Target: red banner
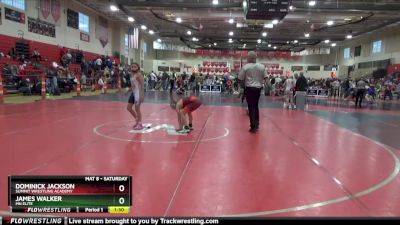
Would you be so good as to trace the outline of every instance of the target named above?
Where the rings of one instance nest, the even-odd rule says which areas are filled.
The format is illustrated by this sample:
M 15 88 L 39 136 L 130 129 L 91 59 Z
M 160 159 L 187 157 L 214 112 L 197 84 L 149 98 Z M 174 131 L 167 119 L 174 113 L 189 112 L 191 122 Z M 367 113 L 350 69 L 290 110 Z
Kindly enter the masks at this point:
M 51 13 L 56 24 L 59 24 L 61 16 L 61 4 L 60 0 L 52 0 L 51 3 Z
M 50 14 L 51 8 L 51 0 L 41 0 L 40 3 L 40 10 L 44 19 L 46 20 Z

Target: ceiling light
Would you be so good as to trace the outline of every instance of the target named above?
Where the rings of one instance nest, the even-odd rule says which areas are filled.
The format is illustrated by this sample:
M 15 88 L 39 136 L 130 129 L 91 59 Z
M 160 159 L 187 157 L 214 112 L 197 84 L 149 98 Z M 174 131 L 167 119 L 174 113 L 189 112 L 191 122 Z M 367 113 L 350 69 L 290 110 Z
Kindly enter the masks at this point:
M 271 47 L 273 45 L 269 44 L 268 43 L 268 47 Z
M 110 10 L 116 12 L 114 11 L 118 11 L 120 9 L 118 7 L 114 5 L 110 5 Z
M 343 20 L 347 21 L 351 21 L 353 19 L 349 18 L 346 18 Z
M 291 42 L 288 41 L 285 43 L 289 44 Z
M 267 28 L 272 29 L 274 25 L 271 23 L 267 23 L 269 24 L 264 24 L 264 28 Z
M 279 23 L 279 20 L 275 19 L 272 21 L 273 26 L 274 25 L 275 25 Z
M 183 22 L 182 21 L 182 20 L 179 16 L 177 19 L 176 17 L 176 22 L 179 23 Z
M 332 20 L 328 21 L 327 20 L 327 25 L 330 26 L 332 26 L 334 23 L 334 21 L 330 21 Z
M 219 3 L 219 1 L 217 0 L 213 0 L 212 3 L 214 5 L 218 5 Z
M 234 41 L 231 39 L 229 39 L 228 42 L 231 43 Z
M 235 35 L 234 34 L 233 31 L 230 31 L 229 34 L 231 36 Z
M 215 45 L 213 46 L 217 46 L 217 43 L 216 42 L 212 43 Z
M 308 38 L 309 36 L 310 38 L 310 34 L 309 33 L 305 33 L 304 36 Z
M 231 24 L 235 23 L 234 22 L 234 19 L 232 17 L 231 20 L 230 18 L 228 22 Z
M 323 42 L 328 43 L 330 42 L 330 40 L 326 40 Z
M 348 39 L 352 39 L 353 36 L 350 34 L 349 34 L 345 37 Z
M 263 32 L 262 35 L 264 37 L 268 36 L 267 35 L 267 32 Z
M 195 42 L 199 40 L 195 37 L 193 37 L 192 40 L 193 41 Z
M 141 25 L 141 28 L 142 30 L 146 30 L 147 28 L 145 25 Z
M 295 8 L 293 6 L 289 6 L 289 9 L 292 10 Z
M 192 35 L 192 33 L 189 29 L 187 32 L 187 35 Z
M 294 40 L 294 43 L 298 43 L 298 40 Z
M 273 49 L 277 49 L 276 45 L 275 47 L 274 45 Z
M 336 43 L 332 43 L 331 46 L 334 47 L 336 46 Z
M 211 44 L 208 46 L 211 47 Z
M 157 39 L 157 42 L 161 42 L 161 39 Z
M 154 31 L 153 30 L 149 30 L 149 34 L 152 35 L 154 34 Z
M 315 6 L 316 5 L 316 1 L 310 1 L 308 2 L 309 6 Z
M 130 22 L 134 22 L 135 21 L 133 17 L 128 17 L 128 21 Z
M 262 41 L 261 39 L 258 39 L 257 42 L 258 43 L 260 44 Z
M 310 23 L 310 20 L 307 20 L 307 23 Z

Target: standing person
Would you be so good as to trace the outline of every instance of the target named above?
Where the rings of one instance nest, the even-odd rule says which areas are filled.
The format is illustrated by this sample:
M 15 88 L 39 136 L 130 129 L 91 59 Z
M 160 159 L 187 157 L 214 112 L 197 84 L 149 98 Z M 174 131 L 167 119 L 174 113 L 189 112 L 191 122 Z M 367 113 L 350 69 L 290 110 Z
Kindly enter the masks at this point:
M 285 90 L 284 89 L 284 94 L 286 97 L 283 107 L 285 108 L 292 109 L 292 108 L 295 109 L 295 105 L 293 100 L 294 98 L 293 92 L 295 88 L 295 84 L 294 80 L 293 80 L 291 75 L 285 80 L 284 84 Z
M 168 88 L 168 82 L 169 76 L 165 70 L 162 74 L 162 88 L 165 92 Z
M 135 118 L 136 122 L 133 127 L 134 130 L 141 130 L 144 128 L 142 124 L 142 116 L 141 112 L 140 107 L 144 100 L 144 78 L 141 72 L 140 73 L 140 68 L 139 64 L 135 63 L 134 62 L 131 66 L 131 72 L 130 76 L 131 90 L 130 88 L 131 94 L 128 102 L 127 109 L 134 118 Z M 135 106 L 135 109 L 133 109 L 133 106 Z
M 365 89 L 366 85 L 365 81 L 362 79 L 360 79 L 357 83 L 356 101 L 355 105 L 356 109 L 358 104 L 359 106 L 360 109 L 361 107 L 363 98 L 364 98 Z
M 305 77 L 304 78 L 304 74 L 301 72 L 299 77 L 296 82 L 296 91 L 299 91 L 303 92 L 307 91 L 308 83 Z
M 154 91 L 155 90 L 155 86 L 157 81 L 157 77 L 155 73 L 152 71 L 151 71 L 149 79 L 150 83 L 149 82 L 150 90 Z
M 246 100 L 248 104 L 249 115 L 250 123 L 250 128 L 249 132 L 254 133 L 258 132 L 259 126 L 259 109 L 258 104 L 264 80 L 268 76 L 265 72 L 265 66 L 259 63 L 256 63 L 256 52 L 252 51 L 248 53 L 247 63 L 242 69 L 239 74 L 238 79 L 244 82 L 246 95 Z
M 174 88 L 175 84 L 176 77 L 175 72 L 171 72 L 171 74 L 169 78 L 170 86 L 170 93 L 172 93 L 172 92 L 175 87 Z

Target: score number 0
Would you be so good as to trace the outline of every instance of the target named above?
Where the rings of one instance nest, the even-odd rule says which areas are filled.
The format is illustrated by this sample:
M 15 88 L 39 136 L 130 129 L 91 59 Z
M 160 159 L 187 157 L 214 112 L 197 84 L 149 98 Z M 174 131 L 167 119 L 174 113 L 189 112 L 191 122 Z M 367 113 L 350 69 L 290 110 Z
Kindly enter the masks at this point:
M 120 197 L 118 201 L 119 203 L 119 204 L 123 205 L 125 202 L 125 198 L 124 197 Z M 124 192 L 125 190 L 125 186 L 123 185 L 119 185 L 119 189 L 118 187 L 119 192 Z

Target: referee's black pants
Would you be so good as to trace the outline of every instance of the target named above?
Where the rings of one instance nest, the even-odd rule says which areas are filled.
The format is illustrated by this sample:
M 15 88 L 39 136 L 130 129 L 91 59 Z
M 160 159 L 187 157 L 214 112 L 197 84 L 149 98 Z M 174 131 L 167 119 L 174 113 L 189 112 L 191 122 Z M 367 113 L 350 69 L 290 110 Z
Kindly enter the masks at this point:
M 250 87 L 246 87 L 246 92 L 245 90 L 246 96 L 246 100 L 248 104 L 249 115 L 250 123 L 250 128 L 253 129 L 258 129 L 259 127 L 259 107 L 258 105 L 260 97 L 261 92 L 261 88 Z

